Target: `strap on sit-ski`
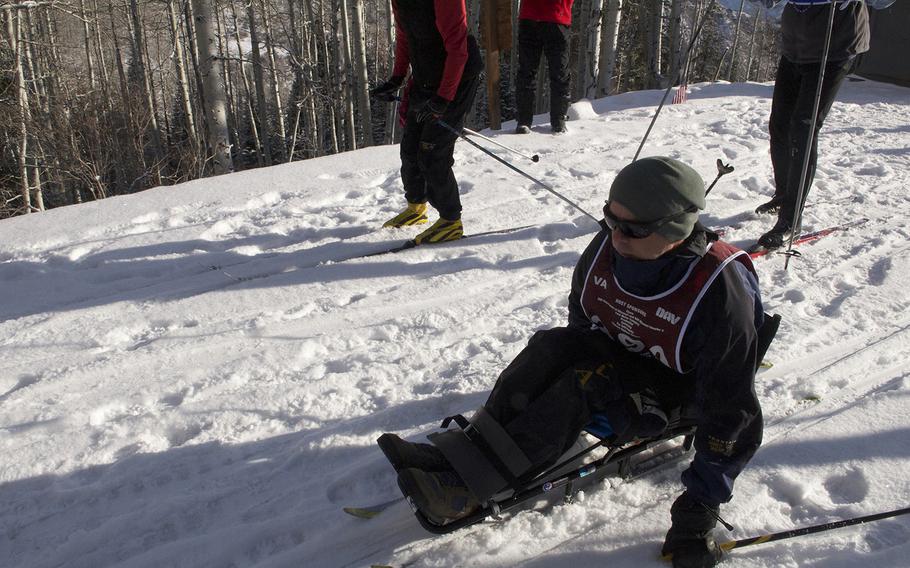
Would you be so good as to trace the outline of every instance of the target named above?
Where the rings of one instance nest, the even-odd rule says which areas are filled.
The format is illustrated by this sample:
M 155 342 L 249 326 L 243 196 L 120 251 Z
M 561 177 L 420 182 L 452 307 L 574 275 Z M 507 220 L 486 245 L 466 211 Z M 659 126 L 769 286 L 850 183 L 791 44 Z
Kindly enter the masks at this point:
M 447 417 L 441 423 L 442 429 L 447 429 L 452 422 L 456 423 L 461 429 L 466 437 L 476 446 L 496 471 L 507 483 L 509 489 L 516 490 L 520 489 L 522 485 L 518 477 L 523 471 L 515 474 L 500 454 L 493 449 L 493 445 L 484 435 L 483 431 L 493 434 L 490 428 L 483 428 L 483 424 L 494 425 L 501 431 L 501 427 L 482 407 L 475 412 L 474 419 L 481 424 L 476 425 L 466 419 L 463 415 L 459 414 Z M 528 460 L 522 453 L 520 456 L 512 455 L 513 463 L 520 463 Z M 501 443 L 497 445 L 501 448 L 505 445 Z M 514 446 L 514 442 L 509 439 L 510 444 Z M 518 469 L 526 469 L 519 465 Z M 520 451 L 516 446 L 514 450 Z

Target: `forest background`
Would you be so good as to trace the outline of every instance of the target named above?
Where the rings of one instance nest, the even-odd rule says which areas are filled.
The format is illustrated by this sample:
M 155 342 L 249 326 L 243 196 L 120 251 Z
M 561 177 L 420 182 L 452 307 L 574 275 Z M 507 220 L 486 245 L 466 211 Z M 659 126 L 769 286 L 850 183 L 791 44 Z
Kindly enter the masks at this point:
M 390 75 L 395 39 L 390 0 L 64 0 L 16 2 L 0 1 L 0 219 L 219 174 L 321 156 L 398 140 L 396 108 L 371 102 L 367 91 Z M 682 82 L 771 80 L 777 64 L 777 19 L 758 5 L 737 0 L 575 0 L 571 40 L 572 100 L 592 99 L 633 90 L 663 88 Z M 514 117 L 513 83 L 517 66 L 516 33 L 505 40 L 499 39 L 499 52 L 485 52 L 488 72 L 499 75 L 499 93 L 481 89 L 466 124 L 478 130 Z M 497 2 L 500 13 L 512 14 L 512 30 L 517 30 L 518 0 L 467 0 L 469 29 L 480 38 L 482 3 Z M 538 74 L 538 112 L 548 109 L 545 69 Z M 685 53 L 695 28 L 705 22 L 686 62 Z

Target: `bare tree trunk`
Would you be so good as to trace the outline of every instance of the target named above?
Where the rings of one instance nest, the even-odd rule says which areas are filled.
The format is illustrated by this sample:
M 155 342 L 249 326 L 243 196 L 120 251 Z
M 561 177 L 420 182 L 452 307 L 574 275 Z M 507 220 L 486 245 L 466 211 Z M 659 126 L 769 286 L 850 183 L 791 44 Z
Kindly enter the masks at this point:
M 597 86 L 597 96 L 608 96 L 612 91 L 612 80 L 616 65 L 619 28 L 622 12 L 622 0 L 608 0 L 608 6 L 604 14 L 601 37 L 601 47 L 599 55 Z
M 330 82 L 332 92 L 335 93 L 332 69 L 329 59 L 329 46 L 325 29 L 325 19 L 324 0 L 318 0 L 319 4 L 319 39 L 317 49 L 321 49 L 320 58 L 323 65 L 323 81 Z M 328 115 L 324 120 L 324 126 L 320 129 L 329 139 L 332 153 L 337 153 L 340 149 L 338 137 L 338 130 L 335 112 L 335 108 L 333 104 L 327 104 L 325 107 Z
M 254 83 L 256 95 L 256 114 L 258 119 L 259 131 L 263 149 L 265 165 L 272 165 L 271 138 L 271 130 L 269 122 L 269 116 L 265 94 L 265 84 L 261 59 L 257 24 L 252 1 L 247 4 L 247 14 L 250 37 Z
M 149 126 L 151 130 L 156 162 L 161 153 L 161 142 L 159 136 L 159 128 L 155 111 L 154 97 L 149 74 L 145 62 L 145 51 L 138 0 L 129 0 L 130 12 L 130 19 L 132 30 L 133 64 L 137 66 L 138 79 L 144 95 L 148 111 Z
M 45 88 L 45 82 L 39 78 L 44 75 L 38 72 L 37 65 L 36 42 L 32 40 L 35 35 L 31 15 L 33 7 L 26 5 L 19 13 L 20 41 L 20 50 L 23 55 L 24 59 L 23 63 L 28 71 L 27 76 L 31 78 L 32 86 L 32 91 L 35 101 L 36 110 L 47 112 L 47 94 Z
M 102 94 L 106 102 L 109 112 L 113 112 L 113 96 L 111 86 L 111 81 L 106 62 L 101 35 L 101 25 L 99 21 L 99 15 L 100 13 L 98 9 L 97 0 L 93 0 L 93 8 L 95 16 L 95 25 L 94 23 L 96 59 L 99 65 L 102 90 Z
M 263 165 L 263 161 L 262 157 L 263 153 L 256 116 L 252 108 L 252 100 L 253 96 L 245 70 L 239 22 L 233 0 L 230 0 L 230 4 L 234 28 L 234 35 L 239 63 L 239 69 L 244 89 L 244 93 L 246 98 L 247 113 L 249 116 L 251 133 L 253 137 L 257 158 L 258 165 Z
M 122 52 L 116 32 L 116 27 L 113 9 L 113 4 L 109 4 L 111 35 L 115 50 L 115 62 L 117 70 L 122 102 L 123 111 L 126 119 L 127 135 L 131 144 L 135 144 L 138 137 L 138 127 L 131 103 L 131 96 L 125 71 Z M 127 164 L 120 160 L 114 160 L 115 168 L 118 174 L 118 178 L 123 188 L 128 188 L 132 182 L 127 177 Z M 135 153 L 137 161 L 142 162 L 141 149 Z
M 6 10 L 8 32 L 15 68 L 18 110 L 18 120 L 20 128 L 20 135 L 18 143 L 18 166 L 20 182 L 20 195 L 23 203 L 22 208 L 23 212 L 27 214 L 32 212 L 32 208 L 27 160 L 28 144 L 28 125 L 30 118 L 30 112 L 26 79 L 23 58 L 23 42 L 20 34 L 21 28 L 21 20 L 19 10 Z
M 603 11 L 604 0 L 590 0 L 590 5 L 585 18 L 585 42 L 585 46 L 580 52 L 579 60 L 584 62 L 584 66 L 579 68 L 579 83 L 581 90 L 579 98 L 595 99 L 597 92 L 597 85 L 599 73 L 599 55 L 601 50 Z
M 352 31 L 353 36 L 354 58 L 353 70 L 355 79 L 353 87 L 356 91 L 363 135 L 361 144 L 365 147 L 373 145 L 373 138 L 369 92 L 369 83 L 367 71 L 365 36 L 363 25 L 363 0 L 352 0 L 353 6 Z
M 209 145 L 212 150 L 213 173 L 217 175 L 233 171 L 228 130 L 224 88 L 213 65 L 217 52 L 216 40 L 213 36 L 212 21 L 215 13 L 208 0 L 193 0 L 197 47 L 200 55 L 200 72 L 203 78 L 206 115 L 205 119 L 209 138 Z
M 342 39 L 341 52 L 342 56 L 341 67 L 338 73 L 339 89 L 343 103 L 345 122 L 345 130 L 347 141 L 346 149 L 357 149 L 357 142 L 354 117 L 354 108 L 351 84 L 352 57 L 351 52 L 351 38 L 347 0 L 340 0 L 339 15 L 342 32 Z M 338 63 L 336 59 L 336 70 Z
M 176 85 L 177 89 L 180 94 L 187 134 L 192 144 L 194 157 L 198 151 L 199 146 L 193 108 L 188 79 L 184 54 L 184 45 L 180 35 L 180 30 L 174 0 L 168 0 L 167 5 L 173 47 Z
M 85 54 L 89 80 L 89 88 L 94 91 L 96 87 L 96 79 L 94 65 L 94 59 L 92 54 L 91 37 L 91 33 L 89 25 L 89 21 L 84 0 L 79 0 L 80 4 L 80 14 L 82 19 L 83 29 Z
M 759 52 L 758 60 L 756 66 L 756 77 L 758 81 L 762 81 L 766 79 L 762 72 L 762 67 L 765 57 L 765 41 L 767 34 L 767 28 L 766 19 L 763 19 L 759 22 L 762 28 L 762 32 L 760 33 Z
M 750 39 L 747 61 L 745 81 L 749 81 L 752 76 L 752 67 L 756 36 L 759 25 L 759 19 L 762 14 L 763 9 L 763 5 L 759 4 L 755 14 L 752 20 L 752 31 Z
M 735 81 L 737 53 L 742 17 L 744 10 L 745 0 L 741 0 L 739 11 L 737 17 L 734 33 L 733 44 L 731 50 L 731 56 L 727 74 L 729 82 Z
M 280 152 L 281 161 L 286 161 L 286 140 L 287 136 L 286 131 L 284 110 L 281 97 L 279 80 L 269 14 L 265 0 L 260 0 L 262 12 L 262 17 L 266 35 L 265 36 L 266 48 L 269 60 L 271 80 L 275 102 L 276 116 L 276 120 L 281 141 Z
M 393 66 L 394 56 L 394 48 L 396 40 L 396 31 L 393 19 L 392 0 L 387 0 L 387 24 L 388 34 L 387 38 L 389 47 L 388 60 L 388 66 L 391 71 Z M 387 122 L 390 126 L 387 139 L 388 143 L 394 143 L 396 138 L 396 134 L 398 123 L 397 117 L 398 111 L 398 103 L 389 106 L 389 113 Z M 512 28 L 517 30 L 517 27 Z
M 647 63 L 647 71 L 646 88 L 661 88 L 661 43 L 662 39 L 661 28 L 663 8 L 662 0 L 646 0 L 643 6 L 643 40 Z
M 682 24 L 683 0 L 672 0 L 669 25 L 670 29 L 669 38 L 670 43 L 669 50 L 670 58 L 668 68 L 668 76 L 672 82 L 681 81 L 683 73 L 682 64 L 683 55 L 682 50 Z
M 306 63 L 306 71 L 303 77 L 304 83 L 301 94 L 305 108 L 305 130 L 307 138 L 313 146 L 313 155 L 321 155 L 323 151 L 318 141 L 320 137 L 319 122 L 317 115 L 317 106 L 315 94 L 313 87 L 316 83 L 318 63 L 315 34 L 310 32 L 310 26 L 306 25 L 302 27 L 301 44 L 302 61 Z M 302 5 L 305 22 L 312 22 L 312 8 L 306 0 Z
M 227 118 L 230 144 L 232 148 L 236 148 L 239 143 L 237 98 L 235 92 L 232 75 L 230 71 L 229 60 L 226 45 L 227 41 L 226 32 L 226 26 L 223 21 L 224 15 L 223 10 L 218 10 L 213 16 L 216 26 L 218 46 L 217 52 L 220 63 L 220 70 L 222 79 L 222 83 L 226 89 L 227 103 Z

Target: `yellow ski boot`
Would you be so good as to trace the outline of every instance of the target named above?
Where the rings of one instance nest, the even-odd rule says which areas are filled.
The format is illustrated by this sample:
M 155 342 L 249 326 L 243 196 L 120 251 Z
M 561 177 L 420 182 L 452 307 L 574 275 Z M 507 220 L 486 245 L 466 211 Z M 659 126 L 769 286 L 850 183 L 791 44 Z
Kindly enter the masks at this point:
M 463 236 L 463 225 L 460 219 L 451 221 L 441 218 L 431 226 L 415 237 L 415 241 L 418 245 L 423 244 L 430 244 L 461 239 Z
M 406 226 L 424 224 L 428 223 L 428 218 L 426 214 L 428 208 L 426 203 L 409 203 L 405 210 L 383 224 L 383 228 L 400 228 Z

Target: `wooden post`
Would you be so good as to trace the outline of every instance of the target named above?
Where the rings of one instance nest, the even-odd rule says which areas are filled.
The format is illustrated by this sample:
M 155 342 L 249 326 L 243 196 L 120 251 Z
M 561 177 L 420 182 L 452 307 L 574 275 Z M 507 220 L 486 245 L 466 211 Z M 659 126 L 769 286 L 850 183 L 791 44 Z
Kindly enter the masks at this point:
M 500 51 L 510 51 L 512 43 L 512 0 L 482 0 L 480 24 L 482 40 L 482 45 L 486 53 L 485 60 L 487 79 L 488 109 L 491 129 L 497 130 L 501 129 L 500 72 Z

